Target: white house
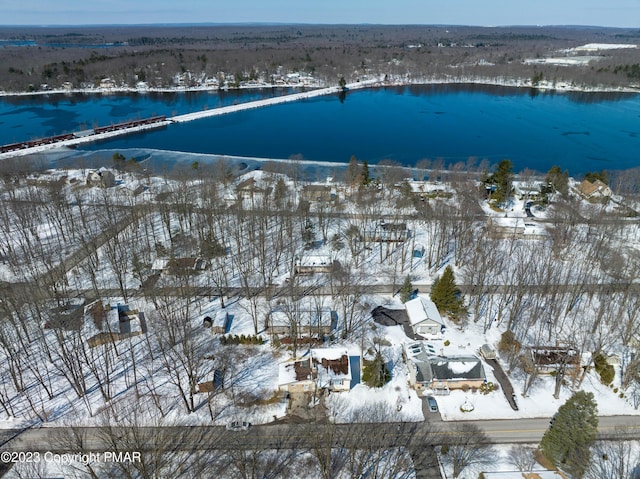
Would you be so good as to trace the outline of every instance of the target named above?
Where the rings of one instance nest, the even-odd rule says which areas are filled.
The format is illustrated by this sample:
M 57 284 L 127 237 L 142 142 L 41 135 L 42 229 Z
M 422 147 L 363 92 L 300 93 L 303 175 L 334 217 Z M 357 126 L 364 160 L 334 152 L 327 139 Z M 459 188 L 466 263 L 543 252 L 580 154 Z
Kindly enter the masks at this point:
M 444 322 L 440 315 L 436 306 L 430 299 L 422 297 L 418 297 L 405 303 L 406 311 L 414 333 L 428 339 L 439 339 L 441 338 L 445 328 Z
M 352 376 L 348 352 L 346 349 L 336 348 L 311 349 L 311 355 L 316 366 L 317 376 L 317 384 L 320 389 L 326 389 L 337 392 L 350 390 Z
M 305 254 L 300 257 L 297 257 L 295 261 L 294 274 L 301 275 L 319 273 L 330 273 L 333 269 L 333 260 L 330 255 L 322 254 Z

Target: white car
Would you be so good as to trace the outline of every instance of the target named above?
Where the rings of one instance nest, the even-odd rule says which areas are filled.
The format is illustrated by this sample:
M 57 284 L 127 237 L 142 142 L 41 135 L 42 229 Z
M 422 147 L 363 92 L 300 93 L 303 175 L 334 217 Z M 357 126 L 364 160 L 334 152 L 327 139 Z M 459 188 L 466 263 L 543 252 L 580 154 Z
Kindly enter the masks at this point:
M 226 425 L 226 429 L 232 431 L 246 431 L 251 427 L 251 423 L 242 421 L 234 421 Z

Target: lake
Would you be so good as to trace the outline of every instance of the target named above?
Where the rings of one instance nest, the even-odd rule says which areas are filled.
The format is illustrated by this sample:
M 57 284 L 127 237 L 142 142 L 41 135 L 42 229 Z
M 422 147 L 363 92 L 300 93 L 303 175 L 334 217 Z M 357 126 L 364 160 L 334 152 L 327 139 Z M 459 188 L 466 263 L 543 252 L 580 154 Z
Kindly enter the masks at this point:
M 555 163 L 575 175 L 591 170 L 632 168 L 640 165 L 640 95 L 616 93 L 546 93 L 525 89 L 471 85 L 430 85 L 357 90 L 348 92 L 343 102 L 336 96 L 322 97 L 173 125 L 165 129 L 127 136 L 82 147 L 90 150 L 143 148 L 269 158 L 288 158 L 295 154 L 314 161 L 348 162 L 351 156 L 374 163 L 387 158 L 411 167 L 423 159 L 442 159 L 445 165 L 475 158 L 477 163 L 485 159 L 494 164 L 505 158 L 512 161 L 517 172 L 527 167 L 545 172 Z M 73 131 L 75 125 L 123 121 L 128 114 L 143 117 L 159 114 L 175 114 L 260 98 L 279 93 L 268 91 L 242 92 L 91 97 L 73 106 L 60 99 L 56 108 L 43 99 L 22 99 L 12 108 L 29 113 L 36 124 L 31 126 L 35 131 L 39 121 L 48 136 L 63 124 Z M 11 130 L 15 117 L 0 104 L 0 128 Z

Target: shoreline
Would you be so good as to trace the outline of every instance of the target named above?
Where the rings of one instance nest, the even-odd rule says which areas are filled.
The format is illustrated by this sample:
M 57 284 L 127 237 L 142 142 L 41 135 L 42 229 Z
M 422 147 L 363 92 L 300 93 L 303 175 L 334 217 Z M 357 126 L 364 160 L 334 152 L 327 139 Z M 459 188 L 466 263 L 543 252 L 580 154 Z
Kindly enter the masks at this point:
M 640 85 L 615 87 L 605 86 L 580 86 L 565 82 L 550 82 L 543 80 L 536 85 L 532 84 L 531 79 L 513 78 L 503 78 L 499 79 L 484 77 L 422 77 L 410 80 L 393 78 L 385 81 L 382 73 L 378 79 L 364 79 L 348 85 L 350 89 L 364 88 L 356 85 L 363 84 L 367 87 L 374 88 L 392 86 L 449 85 L 463 85 L 467 84 L 492 86 L 510 88 L 521 88 L 555 92 L 600 93 L 627 93 L 640 94 Z M 133 87 L 62 89 L 31 92 L 12 92 L 0 91 L 0 98 L 7 97 L 19 97 L 84 94 L 91 95 L 165 93 L 178 93 L 221 92 L 251 90 L 290 89 L 312 91 L 319 89 L 339 88 L 320 81 L 313 85 L 278 85 L 266 84 L 223 88 L 202 86 L 194 87 L 169 87 L 140 89 Z
M 216 108 L 203 110 L 174 116 L 158 122 L 89 135 L 82 135 L 56 142 L 0 153 L 0 160 L 35 154 L 50 154 L 57 153 L 58 159 L 62 157 L 69 160 L 76 155 L 64 153 L 70 151 L 69 147 L 80 147 L 84 143 L 91 143 L 120 136 L 166 127 L 174 123 L 180 123 L 213 116 L 223 115 L 254 108 L 261 108 L 276 104 L 300 101 L 309 98 L 334 94 L 340 91 L 340 87 L 334 86 L 292 92 L 288 94 Z M 516 88 L 542 91 L 573 92 L 578 90 L 571 90 L 570 85 L 556 84 L 554 89 L 549 89 L 543 82 L 535 87 L 531 86 L 530 81 L 506 84 L 506 82 L 491 84 L 485 81 L 473 83 L 471 79 L 448 79 L 441 80 L 421 78 L 410 81 L 374 78 L 345 85 L 347 91 L 383 89 L 389 87 L 402 87 L 426 85 L 490 85 L 507 88 Z M 148 150 L 155 152 L 160 163 L 165 162 L 167 157 L 172 157 L 175 165 L 178 155 L 202 155 L 201 160 L 205 162 L 212 158 L 217 159 L 224 158 L 236 164 L 250 163 L 256 166 L 269 162 L 290 162 L 292 159 L 256 157 L 245 157 L 215 153 L 196 153 L 167 150 Z M 304 163 L 314 162 L 317 170 L 327 170 L 329 166 L 340 169 L 340 162 L 324 161 L 320 162 L 304 159 Z M 637 95 L 640 91 L 609 91 L 610 94 L 621 93 Z M 86 156 L 89 151 L 99 152 L 108 150 L 81 150 Z M 601 92 L 580 90 L 588 94 L 596 94 Z

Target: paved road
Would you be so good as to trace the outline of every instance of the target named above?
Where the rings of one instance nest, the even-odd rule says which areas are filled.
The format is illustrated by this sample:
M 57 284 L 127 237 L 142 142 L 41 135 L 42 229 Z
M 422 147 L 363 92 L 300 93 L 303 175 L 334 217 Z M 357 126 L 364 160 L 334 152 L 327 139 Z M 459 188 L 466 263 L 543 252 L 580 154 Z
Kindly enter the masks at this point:
M 272 424 L 252 427 L 248 432 L 231 432 L 220 426 L 185 426 L 126 428 L 113 428 L 109 429 L 94 427 L 44 427 L 22 431 L 2 431 L 3 442 L 13 435 L 18 435 L 5 443 L 0 449 L 14 451 L 45 450 L 72 451 L 81 448 L 88 451 L 108 450 L 118 438 L 123 440 L 133 434 L 140 438 L 142 449 L 153 450 L 157 448 L 187 451 L 236 448 L 255 449 L 311 447 L 323 438 L 331 438 L 332 445 L 348 447 L 360 447 L 364 438 L 372 440 L 375 446 L 384 448 L 405 444 L 413 446 L 424 446 L 428 444 L 445 444 L 455 436 L 458 425 L 468 423 L 479 427 L 485 432 L 490 442 L 498 444 L 538 443 L 549 424 L 549 418 L 443 422 L 354 424 L 337 425 L 318 423 L 294 424 Z M 616 428 L 625 427 L 627 438 L 640 439 L 640 416 L 605 416 L 599 418 L 598 436 L 606 440 L 617 436 Z M 73 444 L 68 439 L 72 434 L 82 439 Z

